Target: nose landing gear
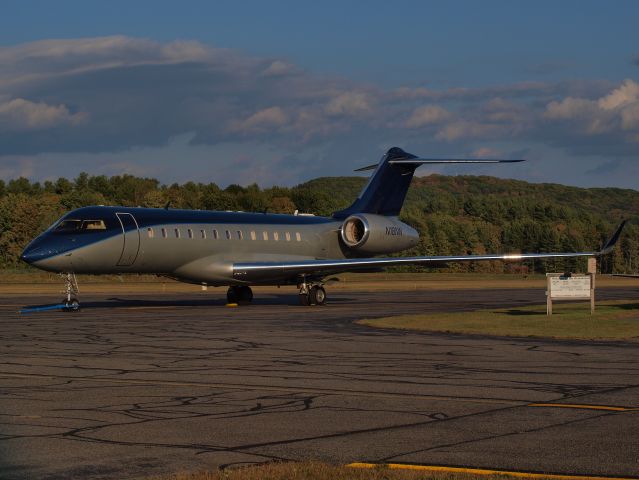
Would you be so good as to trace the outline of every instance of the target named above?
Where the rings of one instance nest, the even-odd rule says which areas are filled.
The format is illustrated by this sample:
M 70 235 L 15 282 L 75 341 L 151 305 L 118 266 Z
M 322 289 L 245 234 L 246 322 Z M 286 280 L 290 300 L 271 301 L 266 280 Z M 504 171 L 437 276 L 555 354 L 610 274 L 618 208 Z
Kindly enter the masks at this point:
M 76 277 L 74 273 L 68 273 L 60 275 L 65 277 L 65 296 L 61 303 L 63 306 L 63 310 L 68 311 L 78 311 L 80 308 L 80 304 L 78 299 L 79 293 L 79 289 Z

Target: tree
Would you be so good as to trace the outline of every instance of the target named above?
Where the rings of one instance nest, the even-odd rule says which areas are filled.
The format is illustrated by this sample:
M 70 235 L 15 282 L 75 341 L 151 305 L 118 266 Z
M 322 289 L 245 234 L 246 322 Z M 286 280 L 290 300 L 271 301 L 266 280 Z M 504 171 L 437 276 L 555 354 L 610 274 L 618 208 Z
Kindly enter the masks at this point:
M 281 213 L 290 214 L 297 210 L 295 203 L 287 196 L 278 196 L 271 199 L 269 207 L 269 211 L 276 213 Z

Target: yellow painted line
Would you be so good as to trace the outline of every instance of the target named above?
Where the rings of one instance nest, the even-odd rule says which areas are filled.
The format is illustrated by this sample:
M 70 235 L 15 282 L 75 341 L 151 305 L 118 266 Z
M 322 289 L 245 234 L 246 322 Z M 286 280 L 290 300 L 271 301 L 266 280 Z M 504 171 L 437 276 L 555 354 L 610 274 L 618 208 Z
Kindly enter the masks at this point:
M 615 411 L 619 412 L 634 411 L 639 410 L 639 408 L 635 407 L 608 406 L 604 405 L 575 404 L 548 403 L 534 403 L 527 405 L 530 407 L 541 407 L 558 408 L 579 409 L 594 410 Z
M 559 474 L 548 474 L 513 471 L 475 468 L 451 467 L 444 466 L 430 465 L 394 464 L 396 463 L 386 464 L 364 463 L 357 462 L 346 465 L 347 467 L 358 468 L 366 468 L 370 469 L 382 467 L 386 467 L 392 469 L 399 469 L 438 472 L 451 473 L 463 473 L 473 475 L 505 475 L 522 478 L 536 479 L 577 480 L 637 480 L 639 477 L 615 477 Z

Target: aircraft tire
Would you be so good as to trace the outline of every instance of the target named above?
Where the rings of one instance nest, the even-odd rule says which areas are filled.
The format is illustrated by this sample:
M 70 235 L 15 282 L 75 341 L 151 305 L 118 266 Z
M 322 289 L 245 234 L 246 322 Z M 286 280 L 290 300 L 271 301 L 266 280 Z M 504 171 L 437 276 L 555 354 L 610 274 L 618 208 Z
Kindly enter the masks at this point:
M 238 298 L 237 303 L 240 305 L 246 305 L 250 304 L 253 298 L 253 293 L 251 288 L 247 286 L 241 286 L 237 288 L 238 294 Z
M 232 304 L 239 303 L 239 295 L 238 288 L 234 286 L 232 286 L 228 288 L 227 293 L 227 302 L 228 304 Z
M 309 293 L 309 299 L 311 305 L 324 305 L 326 300 L 326 294 L 325 289 L 321 286 L 317 286 L 317 285 L 312 287 Z
M 299 300 L 301 305 L 304 306 L 309 306 L 310 304 L 310 296 L 308 293 L 304 294 L 305 293 L 300 293 L 299 296 Z
M 61 303 L 65 306 L 62 308 L 66 311 L 78 311 L 80 308 L 80 304 L 78 299 L 74 297 L 71 297 L 68 301 L 65 297 Z

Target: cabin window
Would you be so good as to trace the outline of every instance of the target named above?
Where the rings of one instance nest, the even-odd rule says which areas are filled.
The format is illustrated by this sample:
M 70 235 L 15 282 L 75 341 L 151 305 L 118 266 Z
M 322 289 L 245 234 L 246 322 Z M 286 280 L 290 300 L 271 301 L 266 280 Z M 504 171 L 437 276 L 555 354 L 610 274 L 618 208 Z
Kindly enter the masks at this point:
M 256 233 L 255 231 L 251 231 L 250 233 L 250 237 L 252 241 L 256 240 Z
M 202 239 L 206 239 L 206 231 L 203 229 L 200 230 L 201 237 Z
M 167 238 L 168 236 L 167 229 L 165 228 L 163 228 L 161 229 L 162 235 L 163 238 Z
M 269 239 L 268 233 L 267 231 L 263 231 L 263 239 L 264 241 L 268 241 Z
M 193 230 L 189 228 L 190 229 L 187 229 L 188 236 L 191 240 L 192 239 L 194 238 L 193 231 Z
M 242 240 L 243 239 L 243 235 L 242 231 L 238 230 L 237 232 L 237 236 L 239 240 Z
M 218 231 L 214 229 L 213 232 L 213 237 L 216 241 L 219 237 L 218 236 Z
M 279 240 L 279 236 L 278 232 L 273 232 L 273 237 L 275 241 L 278 241 Z
M 82 229 L 85 230 L 106 230 L 106 226 L 103 220 L 84 220 L 82 225 Z
M 153 228 L 149 227 L 147 229 L 148 237 L 150 238 L 154 238 L 154 232 Z
M 301 240 L 301 236 L 299 232 L 296 232 L 295 237 L 296 235 L 296 241 L 300 242 Z
M 70 219 L 68 220 L 64 220 L 55 227 L 54 231 L 59 232 L 89 231 L 102 230 L 106 230 L 106 225 L 104 220 L 88 220 Z
M 291 237 L 290 232 L 286 232 L 285 235 L 286 240 L 287 242 L 291 240 Z
M 180 232 L 179 228 L 175 228 L 174 230 L 175 236 L 175 238 L 180 238 Z
M 229 241 L 231 238 L 231 232 L 228 230 L 225 231 L 226 237 Z
M 60 232 L 65 232 L 76 231 L 81 229 L 82 221 L 80 220 L 63 220 L 54 230 Z

